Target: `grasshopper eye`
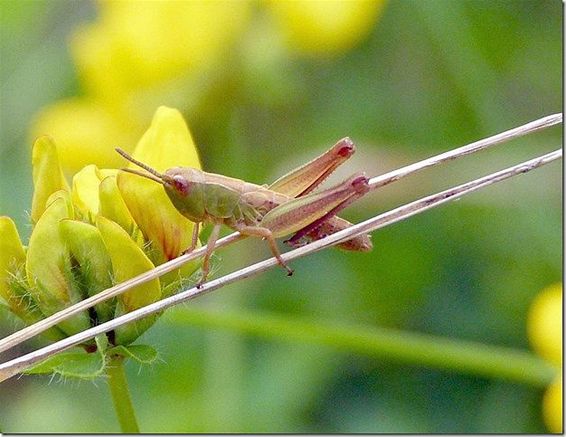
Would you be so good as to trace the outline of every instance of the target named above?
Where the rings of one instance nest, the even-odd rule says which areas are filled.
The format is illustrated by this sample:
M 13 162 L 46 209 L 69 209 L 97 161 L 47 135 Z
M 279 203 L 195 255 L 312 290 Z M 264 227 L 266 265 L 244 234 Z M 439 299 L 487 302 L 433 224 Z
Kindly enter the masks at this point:
M 189 182 L 184 176 L 180 175 L 176 175 L 172 177 L 173 181 L 173 185 L 176 190 L 180 193 L 184 195 L 187 195 L 189 191 Z

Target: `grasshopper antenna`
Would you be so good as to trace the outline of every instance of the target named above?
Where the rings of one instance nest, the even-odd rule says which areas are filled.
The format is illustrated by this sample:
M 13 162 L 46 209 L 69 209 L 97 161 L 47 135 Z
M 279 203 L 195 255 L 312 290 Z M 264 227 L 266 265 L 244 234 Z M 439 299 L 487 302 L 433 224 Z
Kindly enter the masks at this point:
M 118 147 L 114 150 L 127 160 L 131 162 L 150 173 L 150 174 L 145 173 L 132 169 L 126 168 L 122 168 L 123 171 L 138 175 L 149 179 L 162 184 L 165 179 L 164 175 L 160 173 L 154 169 L 143 163 L 137 160 L 130 155 L 121 148 Z

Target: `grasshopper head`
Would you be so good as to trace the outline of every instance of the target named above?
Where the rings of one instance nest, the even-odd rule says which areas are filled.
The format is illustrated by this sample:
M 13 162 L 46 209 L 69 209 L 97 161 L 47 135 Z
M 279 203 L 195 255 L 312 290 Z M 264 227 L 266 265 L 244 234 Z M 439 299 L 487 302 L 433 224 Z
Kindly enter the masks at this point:
M 201 186 L 204 181 L 203 172 L 195 169 L 184 167 L 177 167 L 169 169 L 164 173 L 159 172 L 145 164 L 135 159 L 121 149 L 117 148 L 116 151 L 126 159 L 143 169 L 144 171 L 126 168 L 121 170 L 141 176 L 163 185 L 166 193 L 175 207 L 182 215 L 195 222 L 203 221 L 206 216 L 202 187 Z
M 166 190 L 170 196 L 175 195 L 181 197 L 187 197 L 194 185 L 193 178 L 191 178 L 191 169 L 189 168 L 178 167 L 167 170 L 162 179 Z
M 124 168 L 121 170 L 144 177 L 158 183 L 163 184 L 169 195 L 179 195 L 182 197 L 186 197 L 190 190 L 190 184 L 189 179 L 185 173 L 187 169 L 180 167 L 169 169 L 165 173 L 161 173 L 142 162 L 137 160 L 121 149 L 116 147 L 116 151 L 126 159 L 146 171 L 145 173 L 134 169 Z

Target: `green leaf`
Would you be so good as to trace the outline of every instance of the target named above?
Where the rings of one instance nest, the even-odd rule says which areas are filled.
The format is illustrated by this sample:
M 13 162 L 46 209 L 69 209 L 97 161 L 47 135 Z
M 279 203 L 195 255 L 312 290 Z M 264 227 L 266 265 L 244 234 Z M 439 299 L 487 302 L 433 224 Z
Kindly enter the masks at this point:
M 152 364 L 156 360 L 158 356 L 158 352 L 152 347 L 148 345 L 131 345 L 125 346 L 121 345 L 115 347 L 108 350 L 108 355 L 113 354 L 122 356 L 126 358 L 131 358 L 140 363 L 141 364 Z
M 83 351 L 75 351 L 63 352 L 51 357 L 28 369 L 23 373 L 30 374 L 47 374 L 51 373 L 60 375 L 66 377 L 72 377 L 84 379 L 92 379 L 99 376 L 104 372 L 105 364 L 105 356 L 101 353 L 87 353 Z

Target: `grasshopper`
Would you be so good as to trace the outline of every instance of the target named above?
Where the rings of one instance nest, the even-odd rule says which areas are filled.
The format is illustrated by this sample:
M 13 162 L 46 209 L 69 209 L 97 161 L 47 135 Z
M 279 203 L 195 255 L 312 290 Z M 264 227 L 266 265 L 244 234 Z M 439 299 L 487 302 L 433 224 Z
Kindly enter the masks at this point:
M 184 253 L 190 252 L 196 248 L 200 223 L 213 223 L 202 265 L 202 274 L 198 287 L 205 283 L 210 267 L 210 259 L 223 224 L 244 235 L 263 238 L 267 241 L 273 255 L 290 276 L 294 272 L 282 258 L 275 239 L 292 234 L 285 242 L 293 247 L 298 247 L 351 226 L 350 222 L 336 216 L 337 213 L 369 191 L 368 180 L 364 173 L 356 173 L 341 183 L 324 190 L 313 192 L 334 170 L 355 152 L 355 146 L 349 138 L 344 138 L 320 156 L 281 177 L 270 185 L 258 185 L 241 180 L 188 167 L 174 167 L 162 173 L 135 159 L 119 148 L 115 150 L 129 161 L 147 172 L 126 168 L 121 170 L 150 179 L 163 185 L 168 196 L 178 211 L 184 216 L 195 223 L 191 245 Z M 373 248 L 369 235 L 364 234 L 339 244 L 343 250 L 369 251 Z

